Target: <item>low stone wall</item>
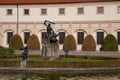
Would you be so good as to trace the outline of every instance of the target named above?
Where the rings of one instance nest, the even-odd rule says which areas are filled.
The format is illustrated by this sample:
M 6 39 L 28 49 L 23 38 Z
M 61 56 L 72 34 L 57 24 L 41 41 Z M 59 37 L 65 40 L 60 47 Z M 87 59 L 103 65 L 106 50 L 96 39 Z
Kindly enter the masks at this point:
M 105 51 L 71 51 L 70 50 L 69 55 L 82 56 L 90 56 L 103 57 L 107 57 L 116 58 L 120 58 L 120 52 L 111 52 L 107 51 L 109 52 Z
M 69 51 L 68 55 L 79 56 L 91 56 L 95 57 L 93 56 L 98 57 L 107 57 L 116 58 L 120 58 L 120 52 L 109 52 L 105 51 L 107 52 L 103 51 L 79 51 L 75 50 L 77 51 Z M 28 55 L 35 56 L 41 56 L 41 50 L 29 50 Z M 24 50 L 15 50 L 14 53 L 16 55 L 21 55 L 23 51 Z M 59 50 L 59 54 L 62 55 L 64 55 L 64 52 L 61 50 Z
M 28 55 L 35 56 L 40 56 L 41 55 L 41 51 L 39 50 L 29 50 L 28 53 Z M 14 54 L 17 55 L 22 55 L 23 51 L 24 50 L 14 50 Z

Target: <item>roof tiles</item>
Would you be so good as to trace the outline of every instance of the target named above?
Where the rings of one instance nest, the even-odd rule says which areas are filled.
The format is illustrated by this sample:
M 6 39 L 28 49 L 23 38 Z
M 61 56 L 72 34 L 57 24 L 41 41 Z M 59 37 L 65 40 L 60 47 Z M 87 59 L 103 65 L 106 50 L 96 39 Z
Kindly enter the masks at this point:
M 98 2 L 111 1 L 120 1 L 120 0 L 0 0 L 0 4 L 53 4 L 66 3 L 75 3 L 80 2 L 78 3 L 87 2 Z

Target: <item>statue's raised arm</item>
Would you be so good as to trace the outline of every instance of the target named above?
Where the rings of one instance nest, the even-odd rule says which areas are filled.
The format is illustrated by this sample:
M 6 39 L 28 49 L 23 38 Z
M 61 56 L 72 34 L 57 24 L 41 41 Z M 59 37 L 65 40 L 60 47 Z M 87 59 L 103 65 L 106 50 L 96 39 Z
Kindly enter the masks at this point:
M 54 24 L 56 23 L 46 20 L 44 22 L 45 27 L 46 26 L 48 26 L 48 24 Z
M 46 26 L 47 26 L 46 22 L 47 22 L 45 19 L 44 24 Z

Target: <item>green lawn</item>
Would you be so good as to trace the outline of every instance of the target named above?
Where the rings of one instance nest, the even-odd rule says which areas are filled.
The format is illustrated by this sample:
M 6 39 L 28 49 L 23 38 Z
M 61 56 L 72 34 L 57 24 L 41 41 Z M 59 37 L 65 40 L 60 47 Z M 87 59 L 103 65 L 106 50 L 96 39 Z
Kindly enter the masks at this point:
M 72 57 L 65 58 L 63 57 L 59 60 L 53 60 L 53 61 L 66 62 L 82 62 L 80 61 L 85 62 L 89 62 L 94 61 L 92 62 L 97 61 L 104 61 L 105 59 L 106 58 L 70 58 Z M 2 61 L 21 61 L 23 59 L 21 58 L 3 58 L 5 59 L 0 59 Z M 30 57 L 26 60 L 31 61 L 45 61 L 45 60 L 44 60 L 40 57 Z M 46 62 L 47 61 L 49 60 L 46 60 Z M 108 60 L 109 60 L 110 59 L 108 59 Z M 107 60 L 107 59 L 106 59 L 106 60 Z

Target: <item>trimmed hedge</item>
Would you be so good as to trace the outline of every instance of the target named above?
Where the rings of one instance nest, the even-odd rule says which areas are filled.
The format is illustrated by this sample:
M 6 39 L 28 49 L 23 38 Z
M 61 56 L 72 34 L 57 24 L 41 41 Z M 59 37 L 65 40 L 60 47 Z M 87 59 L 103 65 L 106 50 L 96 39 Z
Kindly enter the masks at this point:
M 22 48 L 23 47 L 23 43 L 21 38 L 18 34 L 14 34 L 16 35 L 12 36 L 11 40 L 10 38 L 9 48 L 11 48 L 15 50 L 18 50 Z
M 83 42 L 82 49 L 84 51 L 95 51 L 96 49 L 96 44 L 94 39 L 92 35 L 87 35 Z
M 9 48 L 1 47 L 0 50 L 0 55 L 5 56 L 9 55 L 9 56 L 13 55 L 14 52 L 13 49 Z
M 73 68 L 88 67 L 120 67 L 120 63 L 119 65 L 120 61 L 120 60 L 108 60 L 106 61 L 100 61 L 86 62 L 81 62 L 83 61 L 79 62 L 67 62 L 53 61 L 27 61 L 27 67 L 32 67 L 37 68 L 35 67 L 46 68 Z M 20 67 L 20 61 L 6 61 L 0 60 L 0 67 Z
M 88 67 L 120 67 L 120 60 L 119 59 L 115 60 L 95 60 L 97 59 L 93 60 L 86 60 L 88 59 L 84 60 L 77 60 L 79 61 L 73 60 L 75 61 L 67 60 L 68 61 L 64 60 L 65 61 L 61 60 L 63 61 L 59 60 L 50 61 L 48 60 L 37 60 L 33 59 L 35 60 L 29 60 L 28 58 L 27 63 L 27 67 L 31 67 L 36 68 L 36 67 L 45 68 L 73 68 Z M 17 59 L 14 60 L 12 58 L 11 60 L 9 59 L 0 59 L 0 67 L 20 67 L 20 64 L 21 58 Z
M 66 62 L 54 61 L 28 61 L 27 67 L 40 67 L 44 68 L 42 67 L 47 68 L 51 67 L 54 68 L 73 68 L 88 67 L 119 67 L 120 65 L 120 60 L 109 60 L 105 61 L 87 61 L 89 62 L 85 61 L 87 62 L 82 61 L 78 62 L 68 62 L 70 61 Z
M 27 45 L 28 49 L 32 50 L 36 50 L 40 49 L 40 43 L 37 36 L 34 34 L 32 34 L 28 40 Z
M 20 61 L 6 61 L 0 60 L 0 67 L 20 67 Z
M 70 51 L 72 51 L 76 50 L 77 45 L 76 47 L 76 41 L 73 35 L 67 35 L 67 36 L 64 41 L 63 47 L 67 47 Z
M 108 34 L 105 38 L 102 44 L 102 47 L 103 51 L 118 51 L 118 42 L 116 38 L 111 34 Z
M 35 67 L 46 68 L 73 68 L 88 67 L 120 67 L 120 66 L 119 62 L 120 64 L 120 60 L 109 60 L 105 61 L 95 61 L 89 62 L 91 61 L 87 62 L 82 61 L 80 62 L 67 62 L 53 61 L 27 61 L 27 67 L 32 67 L 37 68 Z M 0 67 L 20 67 L 20 61 L 6 61 L 0 60 Z

